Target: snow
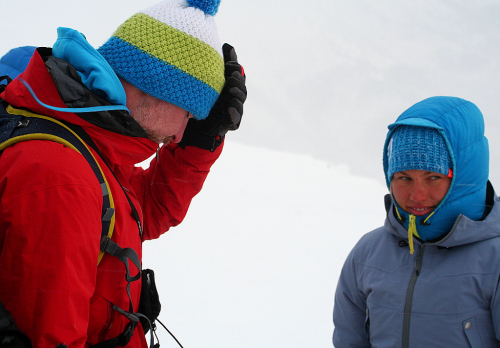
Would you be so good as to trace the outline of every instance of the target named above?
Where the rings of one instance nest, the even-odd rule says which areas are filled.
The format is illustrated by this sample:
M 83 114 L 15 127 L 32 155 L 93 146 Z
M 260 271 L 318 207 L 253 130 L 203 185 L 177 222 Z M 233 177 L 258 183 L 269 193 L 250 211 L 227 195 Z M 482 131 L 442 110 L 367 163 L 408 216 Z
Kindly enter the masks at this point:
M 384 219 L 383 196 L 388 190 L 376 180 L 353 175 L 345 165 L 336 165 L 304 155 L 283 152 L 241 144 L 230 140 L 237 133 L 230 133 L 221 158 L 214 166 L 201 193 L 196 197 L 184 222 L 156 240 L 146 242 L 144 248 L 144 267 L 155 269 L 163 308 L 160 318 L 186 348 L 209 347 L 331 347 L 333 297 L 341 267 L 347 254 L 361 235 L 381 225 Z M 160 328 L 162 347 L 175 347 L 176 343 Z

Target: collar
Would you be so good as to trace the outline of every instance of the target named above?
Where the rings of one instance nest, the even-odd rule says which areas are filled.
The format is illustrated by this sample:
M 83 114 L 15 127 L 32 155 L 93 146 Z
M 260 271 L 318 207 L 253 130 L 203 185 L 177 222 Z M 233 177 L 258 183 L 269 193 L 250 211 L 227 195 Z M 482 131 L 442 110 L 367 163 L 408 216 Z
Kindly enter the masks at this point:
M 103 105 L 112 105 L 110 102 L 92 92 L 83 84 L 77 71 L 67 62 L 53 56 L 51 48 L 38 48 L 31 59 L 26 70 L 8 85 L 0 97 L 17 108 L 24 108 L 36 113 L 48 116 L 81 126 L 93 139 L 108 161 L 116 165 L 131 165 L 142 162 L 154 154 L 158 145 L 147 138 L 146 134 L 126 110 L 103 111 L 86 113 L 62 112 L 45 108 L 36 101 L 27 88 L 20 80 L 24 80 L 32 89 L 34 93 L 43 103 L 60 108 L 82 108 Z

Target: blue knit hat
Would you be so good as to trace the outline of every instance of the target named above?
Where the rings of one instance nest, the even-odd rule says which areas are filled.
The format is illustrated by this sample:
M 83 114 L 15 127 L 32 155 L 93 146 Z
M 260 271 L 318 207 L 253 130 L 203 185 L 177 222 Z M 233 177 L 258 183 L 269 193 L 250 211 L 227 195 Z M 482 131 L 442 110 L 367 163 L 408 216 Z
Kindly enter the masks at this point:
M 121 25 L 110 39 L 97 50 L 106 59 L 117 75 L 141 90 L 150 95 L 178 106 L 189 112 L 197 119 L 206 118 L 219 95 L 225 82 L 223 55 L 213 17 L 217 12 L 221 0 L 166 0 L 134 15 Z
M 406 170 L 424 170 L 443 174 L 444 175 L 450 175 L 452 166 L 452 163 L 446 143 L 439 131 L 433 128 L 403 125 L 396 128 L 393 133 L 387 148 L 388 168 L 388 177 L 390 181 L 394 173 Z

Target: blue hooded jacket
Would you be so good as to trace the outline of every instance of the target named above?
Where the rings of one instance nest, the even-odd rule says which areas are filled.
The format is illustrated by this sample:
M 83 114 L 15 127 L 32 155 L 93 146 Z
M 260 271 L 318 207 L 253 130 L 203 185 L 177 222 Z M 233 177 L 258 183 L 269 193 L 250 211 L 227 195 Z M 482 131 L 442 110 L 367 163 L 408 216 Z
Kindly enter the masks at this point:
M 392 178 L 388 178 L 388 153 L 390 149 L 390 140 L 396 128 L 403 125 L 427 127 L 437 129 L 446 141 L 453 165 L 453 177 L 448 193 L 438 206 L 431 214 L 416 217 L 416 228 L 418 234 L 423 241 L 432 240 L 441 237 L 451 229 L 457 217 L 462 214 L 473 220 L 477 220 L 481 218 L 484 212 L 484 203 L 486 195 L 486 185 L 489 173 L 489 156 L 488 143 L 484 133 L 484 123 L 482 114 L 475 104 L 462 99 L 450 97 L 432 97 L 414 105 L 403 113 L 396 122 L 390 125 L 384 148 L 384 170 L 387 185 L 390 191 L 390 183 Z M 408 230 L 409 215 L 401 209 L 397 209 L 403 224 Z
M 383 226 L 363 236 L 346 259 L 337 287 L 333 317 L 335 326 L 333 341 L 335 347 L 404 347 L 496 347 L 500 346 L 500 203 L 488 181 L 488 145 L 483 133 L 484 127 L 482 115 L 474 104 L 461 99 L 448 97 L 433 97 L 425 100 L 408 109 L 390 128 L 388 139 L 396 126 L 404 124 L 432 127 L 441 131 L 448 145 L 454 164 L 454 178 L 447 194 L 430 219 L 430 225 L 416 225 L 420 235 L 432 226 L 439 231 L 438 237 L 427 241 L 414 237 L 415 253 L 410 255 L 407 225 L 396 215 L 396 207 L 389 195 L 387 220 Z M 384 169 L 387 173 L 387 141 L 384 150 Z M 391 178 L 386 178 L 389 187 Z

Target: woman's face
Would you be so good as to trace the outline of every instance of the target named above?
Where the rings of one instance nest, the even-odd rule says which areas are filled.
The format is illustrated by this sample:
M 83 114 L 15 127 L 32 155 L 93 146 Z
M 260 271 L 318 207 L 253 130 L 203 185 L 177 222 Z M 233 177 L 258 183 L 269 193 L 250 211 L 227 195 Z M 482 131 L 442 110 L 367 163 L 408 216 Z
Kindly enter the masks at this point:
M 426 215 L 433 211 L 445 197 L 450 187 L 451 182 L 451 178 L 445 175 L 438 173 L 422 170 L 408 170 L 395 173 L 391 181 L 391 188 L 395 199 L 399 206 L 408 213 L 417 216 L 421 216 Z

